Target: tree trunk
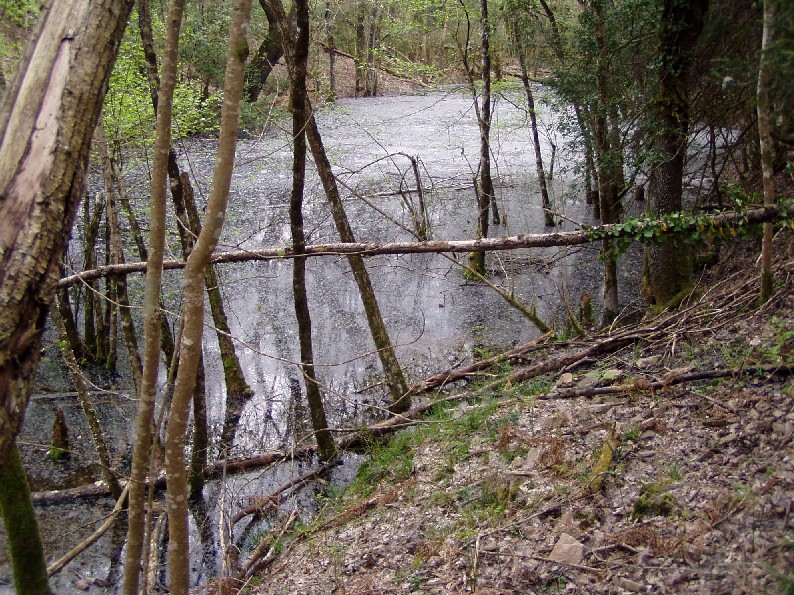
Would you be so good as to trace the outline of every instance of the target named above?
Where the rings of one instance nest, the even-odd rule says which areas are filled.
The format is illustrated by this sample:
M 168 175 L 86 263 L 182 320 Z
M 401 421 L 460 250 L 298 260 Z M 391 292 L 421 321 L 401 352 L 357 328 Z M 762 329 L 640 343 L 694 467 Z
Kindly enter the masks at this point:
M 140 390 L 130 482 L 127 545 L 124 568 L 123 595 L 138 595 L 143 548 L 146 513 L 145 487 L 153 441 L 153 424 L 156 401 L 159 367 L 161 316 L 160 306 L 163 253 L 165 248 L 166 214 L 166 189 L 168 160 L 171 140 L 172 109 L 178 59 L 179 33 L 183 14 L 184 0 L 172 0 L 167 19 L 161 78 L 155 97 L 157 108 L 157 129 L 153 154 L 150 229 L 143 309 L 144 333 L 142 386 Z
M 55 327 L 63 358 L 69 371 L 72 383 L 77 393 L 79 402 L 87 421 L 102 470 L 103 479 L 107 485 L 111 495 L 115 499 L 119 499 L 122 490 L 121 486 L 113 471 L 108 449 L 97 413 L 90 398 L 89 393 L 73 352 L 65 340 L 66 330 L 63 320 L 57 309 L 52 312 L 51 317 Z
M 769 95 L 770 74 L 769 70 L 770 60 L 769 53 L 774 31 L 774 22 L 777 10 L 777 0 L 764 0 L 764 14 L 761 56 L 758 75 L 757 92 L 757 106 L 759 139 L 763 184 L 764 206 L 772 206 L 776 204 L 776 200 L 774 180 L 774 159 L 771 132 L 771 109 Z M 766 302 L 772 294 L 773 286 L 772 255 L 773 247 L 773 224 L 768 222 L 763 225 L 761 283 L 760 303 Z
M 348 261 L 358 287 L 369 325 L 370 331 L 383 367 L 385 379 L 390 392 L 392 402 L 389 408 L 392 412 L 401 412 L 410 408 L 410 399 L 407 383 L 388 334 L 367 269 L 361 255 L 348 255 Z M 311 105 L 307 103 L 307 113 L 310 114 L 306 132 L 313 157 L 329 202 L 333 218 L 342 242 L 356 242 L 355 237 L 346 214 L 331 167 L 324 148 Z
M 88 195 L 84 202 L 84 219 L 85 229 L 84 262 L 85 266 L 96 266 L 96 241 L 99 231 L 100 222 L 105 205 L 101 193 L 98 193 L 95 198 L 93 215 L 90 215 L 90 203 Z M 96 325 L 96 312 L 100 307 L 97 297 L 97 289 L 98 285 L 94 280 L 86 283 L 86 290 L 84 320 L 84 334 L 87 351 L 92 360 L 98 357 L 99 350 Z
M 204 314 L 204 272 L 221 233 L 230 186 L 233 168 L 245 74 L 245 63 L 248 53 L 247 33 L 251 10 L 251 0 L 236 0 L 233 6 L 229 38 L 220 133 L 211 193 L 208 202 L 203 228 L 186 265 L 183 314 L 184 328 L 180 343 L 178 372 L 167 426 L 165 464 L 168 481 L 168 512 L 170 592 L 176 595 L 186 595 L 189 590 L 190 557 L 187 501 L 188 497 L 184 449 L 190 413 L 191 398 L 195 387 L 203 332 Z
M 7 458 L 0 470 L 0 513 L 3 519 L 13 571 L 15 591 L 17 595 L 50 595 L 46 563 L 35 512 L 31 501 L 29 486 L 16 443 L 12 440 L 7 450 Z
M 369 17 L 369 23 L 367 41 L 367 47 L 366 70 L 364 96 L 371 97 L 377 95 L 377 70 L 375 66 L 375 47 L 377 35 L 378 23 L 378 4 L 373 2 Z
M 0 466 L 3 463 L 23 420 L 36 367 L 40 357 L 40 346 L 47 313 L 54 296 L 66 245 L 82 192 L 91 139 L 103 101 L 107 83 L 131 6 L 131 0 L 64 0 L 58 3 L 48 2 L 42 9 L 28 51 L 0 108 L 0 196 L 4 197 L 0 204 Z
M 334 32 L 334 21 L 332 11 L 332 5 L 331 0 L 326 0 L 325 5 L 325 16 L 326 38 L 326 42 L 329 58 L 329 79 L 330 97 L 336 99 L 336 75 L 335 70 L 336 54 L 336 50 Z
M 534 99 L 526 66 L 525 51 L 523 44 L 520 37 L 521 33 L 518 29 L 518 23 L 514 23 L 514 35 L 521 73 L 521 79 L 527 98 L 535 155 L 536 171 L 541 192 L 542 206 L 544 214 L 544 222 L 545 226 L 554 226 L 554 218 L 552 213 L 543 165 L 537 122 Z
M 293 290 L 294 304 L 299 333 L 301 364 L 312 422 L 321 458 L 327 460 L 333 456 L 336 450 L 333 438 L 328 428 L 321 394 L 314 367 L 311 328 L 311 321 L 305 282 L 306 259 L 300 256 L 305 248 L 302 207 L 305 177 L 306 143 L 305 129 L 308 119 L 307 107 L 306 79 L 309 33 L 308 6 L 306 0 L 296 0 L 296 25 L 294 45 L 291 49 L 291 89 L 290 98 L 293 115 L 293 183 L 289 209 L 293 248 L 298 256 L 293 262 Z
M 86 351 L 85 346 L 79 335 L 79 333 L 70 301 L 69 288 L 58 289 L 57 296 L 57 306 L 60 314 L 64 322 L 66 333 L 66 340 L 75 357 L 82 360 Z
M 256 55 L 252 58 L 247 66 L 246 83 L 246 101 L 253 102 L 257 100 L 265 84 L 273 69 L 283 56 L 284 51 L 280 36 L 277 30 L 277 24 L 267 0 L 258 0 L 265 13 L 268 21 L 268 32 L 258 49 Z
M 107 208 L 107 219 L 109 223 L 111 239 L 111 261 L 115 264 L 121 264 L 125 262 L 120 232 L 115 194 L 116 187 L 121 185 L 121 180 L 116 181 L 101 117 L 96 132 L 97 136 L 95 144 L 99 152 L 102 166 Z M 142 366 L 138 349 L 137 339 L 128 296 L 126 279 L 123 275 L 114 278 L 119 314 L 121 321 L 122 331 L 129 356 L 131 371 L 134 383 L 136 394 L 141 390 Z
M 362 95 L 365 91 L 366 67 L 366 47 L 367 49 L 365 21 L 367 15 L 365 2 L 360 2 L 357 9 L 355 28 L 356 35 L 355 44 L 355 97 Z
M 481 32 L 481 44 L 482 90 L 479 109 L 476 109 L 480 134 L 479 188 L 477 192 L 478 214 L 477 239 L 488 237 L 489 225 L 489 211 L 492 201 L 495 201 L 495 192 L 491 176 L 490 147 L 491 103 L 491 77 L 490 34 L 491 28 L 488 13 L 488 0 L 480 0 Z M 485 252 L 471 253 L 469 260 L 469 265 L 477 274 L 486 276 L 485 257 Z M 477 102 L 476 91 L 470 79 L 470 85 L 475 96 L 475 105 Z
M 661 160 L 650 172 L 648 193 L 651 209 L 658 216 L 682 210 L 683 179 L 689 121 L 688 77 L 692 63 L 692 54 L 702 29 L 708 7 L 708 0 L 692 0 L 688 2 L 677 0 L 664 0 L 659 33 L 660 78 L 657 96 L 653 108 L 655 119 L 653 124 L 657 130 L 655 148 Z M 653 303 L 660 305 L 666 304 L 690 285 L 691 263 L 681 239 L 669 237 L 663 244 L 650 246 L 647 272 Z

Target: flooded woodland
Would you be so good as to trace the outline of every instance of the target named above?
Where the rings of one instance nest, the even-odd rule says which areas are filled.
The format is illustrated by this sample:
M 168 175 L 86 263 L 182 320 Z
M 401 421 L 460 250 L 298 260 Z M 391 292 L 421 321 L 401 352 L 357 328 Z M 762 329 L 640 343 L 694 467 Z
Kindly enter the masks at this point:
M 318 122 L 358 242 L 388 242 L 415 238 L 420 189 L 430 239 L 473 239 L 477 209 L 474 185 L 478 163 L 478 125 L 471 98 L 465 86 L 418 94 L 362 99 L 343 99 L 318 111 Z M 415 254 L 368 257 L 366 263 L 398 358 L 411 382 L 535 338 L 540 332 L 495 289 L 463 275 L 466 255 Z M 230 456 L 235 459 L 307 446 L 311 438 L 291 294 L 291 260 L 276 260 L 217 266 L 228 321 L 245 378 L 255 394 L 244 402 Z M 344 256 L 308 258 L 307 277 L 317 367 L 331 427 L 342 430 L 358 427 L 381 417 L 387 401 L 380 368 L 357 289 Z M 48 343 L 20 443 L 34 491 L 70 488 L 101 479 L 90 435 L 55 343 Z M 257 136 L 239 140 L 228 213 L 220 251 L 288 246 L 291 242 L 287 209 L 291 182 L 291 147 L 283 122 L 275 121 Z M 541 319 L 561 326 L 583 291 L 597 288 L 600 267 L 595 249 L 526 249 L 490 254 L 487 262 L 491 284 L 536 311 Z M 491 143 L 501 223 L 493 228 L 492 235 L 514 235 L 545 231 L 526 111 L 518 88 L 501 94 L 496 101 Z M 573 229 L 592 218 L 571 166 L 578 149 L 559 129 L 565 114 L 556 113 L 549 103 L 539 110 L 544 158 L 553 172 L 549 187 L 559 229 Z M 117 465 L 129 465 L 135 403 L 123 349 L 119 348 L 119 374 L 96 373 L 93 395 Z M 308 470 L 312 461 L 300 460 L 206 484 L 204 521 L 216 526 L 220 515 Z M 109 513 L 113 501 L 101 498 L 40 507 L 39 511 L 52 557 L 83 537 L 91 522 Z M 123 533 L 109 532 L 84 556 L 53 579 L 55 592 L 70 592 L 77 573 L 116 582 Z M 216 335 L 208 324 L 203 337 L 209 434 L 217 437 L 224 422 L 226 390 Z M 178 144 L 181 169 L 190 172 L 199 206 L 208 193 L 216 143 L 213 138 L 187 139 Z M 321 185 L 312 170 L 307 187 L 304 219 L 309 244 L 335 242 L 336 236 Z M 194 580 L 200 583 L 217 572 L 218 533 L 212 528 L 196 533 Z M 134 208 L 143 208 L 148 187 L 147 160 L 134 154 L 125 169 L 125 182 Z M 58 408 L 64 411 L 73 456 L 56 463 L 47 457 L 53 419 Z M 172 326 L 180 306 L 179 273 L 166 273 L 166 306 Z M 353 477 L 360 455 L 349 455 L 328 481 L 344 482 Z M 308 489 L 281 505 L 308 515 L 313 507 Z M 268 523 L 257 519 L 234 535 L 242 545 Z M 130 295 L 140 303 L 141 276 L 130 276 Z M 73 245 L 69 262 L 79 271 L 81 249 Z M 85 222 L 77 222 L 73 243 L 81 241 Z M 171 237 L 171 250 L 177 255 L 178 239 Z M 89 192 L 100 191 L 98 177 Z M 210 445 L 211 461 L 219 454 Z

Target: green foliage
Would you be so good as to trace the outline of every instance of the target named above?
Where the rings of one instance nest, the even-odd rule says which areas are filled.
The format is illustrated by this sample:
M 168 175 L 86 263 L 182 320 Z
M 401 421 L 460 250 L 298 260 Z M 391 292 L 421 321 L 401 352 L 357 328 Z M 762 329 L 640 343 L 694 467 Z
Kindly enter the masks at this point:
M 0 20 L 7 26 L 11 26 L 25 29 L 31 26 L 35 20 L 40 10 L 41 1 L 37 0 L 5 0 L 0 5 Z
M 755 231 L 754 227 L 748 223 L 746 215 L 749 203 L 744 199 L 735 201 L 734 211 L 737 216 L 731 220 L 717 219 L 713 215 L 678 212 L 668 214 L 658 218 L 650 214 L 646 214 L 639 217 L 630 218 L 623 222 L 608 226 L 585 227 L 589 240 L 594 241 L 609 239 L 614 240 L 612 250 L 618 254 L 622 254 L 634 240 L 646 243 L 661 243 L 667 234 L 675 234 L 682 238 L 685 243 L 701 246 L 714 241 L 730 241 L 750 237 Z M 794 229 L 794 222 L 789 216 L 787 210 L 793 199 L 779 200 L 780 213 L 775 220 L 778 225 Z
M 136 27 L 131 27 L 123 41 L 110 79 L 108 92 L 105 99 L 104 121 L 109 137 L 124 145 L 131 144 L 150 144 L 154 140 L 155 121 L 142 44 Z M 222 100 L 220 91 L 214 92 L 205 97 L 200 86 L 183 75 L 178 82 L 174 92 L 173 109 L 173 138 L 179 138 L 218 130 L 218 117 Z M 194 65 L 185 63 L 180 65 L 181 72 L 189 71 Z M 152 26 L 156 35 L 162 27 L 156 23 Z

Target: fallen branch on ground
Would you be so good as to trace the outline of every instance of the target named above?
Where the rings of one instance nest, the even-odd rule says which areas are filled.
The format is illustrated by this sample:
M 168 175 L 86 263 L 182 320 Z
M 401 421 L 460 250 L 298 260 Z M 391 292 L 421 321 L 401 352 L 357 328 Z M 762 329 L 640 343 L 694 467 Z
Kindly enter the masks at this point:
M 701 380 L 750 375 L 761 373 L 771 375 L 787 376 L 794 373 L 794 367 L 787 365 L 768 365 L 766 366 L 756 366 L 733 369 L 722 369 L 708 370 L 682 374 L 668 375 L 662 380 L 653 382 L 638 380 L 632 384 L 580 389 L 558 390 L 537 397 L 540 399 L 566 399 L 597 396 L 662 390 L 673 385 Z

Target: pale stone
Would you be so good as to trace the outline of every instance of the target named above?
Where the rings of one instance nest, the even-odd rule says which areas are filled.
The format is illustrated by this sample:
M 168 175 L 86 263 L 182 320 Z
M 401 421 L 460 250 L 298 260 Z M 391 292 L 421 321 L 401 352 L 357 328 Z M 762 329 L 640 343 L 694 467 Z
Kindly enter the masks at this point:
M 636 363 L 637 368 L 643 369 L 651 367 L 657 365 L 661 360 L 661 356 L 657 355 L 638 359 Z
M 561 375 L 558 382 L 558 386 L 563 387 L 571 386 L 574 381 L 574 377 L 572 373 L 568 372 Z
M 621 378 L 623 374 L 622 370 L 616 369 L 608 369 L 603 373 L 601 380 L 606 383 L 611 383 L 615 382 Z
M 583 558 L 584 548 L 583 544 L 567 533 L 562 533 L 548 558 L 561 563 L 574 564 L 579 565 Z

